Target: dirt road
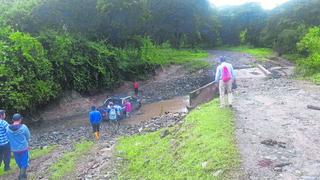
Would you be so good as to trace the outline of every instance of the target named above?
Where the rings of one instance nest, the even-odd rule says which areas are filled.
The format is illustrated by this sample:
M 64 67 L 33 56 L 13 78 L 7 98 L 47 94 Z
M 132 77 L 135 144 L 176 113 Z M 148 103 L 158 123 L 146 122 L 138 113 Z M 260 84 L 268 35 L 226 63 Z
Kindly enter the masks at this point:
M 313 180 L 320 179 L 320 117 L 320 111 L 308 110 L 307 105 L 320 105 L 320 88 L 316 86 L 315 91 L 309 89 L 310 84 L 306 84 L 285 78 L 267 80 L 259 79 L 242 80 L 239 84 L 239 92 L 237 96 L 235 105 L 237 130 L 236 130 L 238 145 L 242 158 L 243 167 L 248 179 L 304 179 Z
M 320 172 L 320 111 L 311 110 L 307 108 L 307 105 L 320 105 L 320 87 L 307 83 L 294 80 L 287 77 L 283 77 L 275 79 L 255 78 L 239 78 L 234 108 L 236 116 L 236 137 L 241 156 L 244 179 L 254 179 L 258 180 L 262 179 L 309 180 L 320 180 Z
M 306 107 L 310 105 L 320 106 L 320 87 L 315 85 L 290 78 L 293 69 L 288 62 L 281 60 L 276 62 L 263 62 L 262 64 L 272 73 L 269 78 L 262 76 L 260 70 L 248 69 L 238 70 L 238 88 L 235 94 L 235 100 L 234 109 L 236 117 L 236 138 L 241 157 L 241 170 L 243 174 L 240 179 L 251 179 L 255 180 L 268 179 L 272 180 L 276 179 L 293 180 L 320 180 L 320 111 L 311 110 Z M 221 51 L 211 51 L 212 62 L 220 56 L 226 56 L 228 61 L 234 64 L 235 68 L 239 68 L 254 67 L 257 62 L 254 58 L 248 55 L 241 53 Z

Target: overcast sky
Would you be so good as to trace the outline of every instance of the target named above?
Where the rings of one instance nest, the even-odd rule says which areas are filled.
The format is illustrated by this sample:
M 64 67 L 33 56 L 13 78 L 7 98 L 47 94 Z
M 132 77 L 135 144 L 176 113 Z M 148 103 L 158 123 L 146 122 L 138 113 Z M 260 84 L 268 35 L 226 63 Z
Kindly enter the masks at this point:
M 248 2 L 259 2 L 262 6 L 263 8 L 268 9 L 272 9 L 277 6 L 283 3 L 289 1 L 287 0 L 210 0 L 212 3 L 219 7 L 219 6 L 230 5 L 239 5 Z

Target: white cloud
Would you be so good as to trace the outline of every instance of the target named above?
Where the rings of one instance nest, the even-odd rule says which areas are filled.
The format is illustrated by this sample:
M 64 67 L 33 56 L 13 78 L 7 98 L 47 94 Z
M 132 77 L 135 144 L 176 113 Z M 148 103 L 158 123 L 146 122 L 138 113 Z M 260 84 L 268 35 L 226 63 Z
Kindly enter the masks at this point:
M 289 0 L 210 0 L 212 3 L 219 7 L 219 6 L 230 5 L 240 5 L 249 2 L 256 2 L 260 3 L 263 8 L 268 9 L 272 9 L 277 6 L 282 4 L 283 3 L 287 2 Z

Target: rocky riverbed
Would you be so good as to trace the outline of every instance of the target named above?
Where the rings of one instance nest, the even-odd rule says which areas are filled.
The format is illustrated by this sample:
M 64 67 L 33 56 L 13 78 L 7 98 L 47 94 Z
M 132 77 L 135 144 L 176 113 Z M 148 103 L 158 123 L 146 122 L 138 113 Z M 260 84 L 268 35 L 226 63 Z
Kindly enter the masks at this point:
M 167 113 L 164 115 L 155 117 L 145 122 L 140 122 L 142 123 L 132 125 L 128 124 L 124 124 L 120 123 L 119 129 L 115 130 L 114 125 L 104 121 L 101 125 L 101 140 L 105 141 L 114 142 L 116 137 L 121 136 L 129 136 L 135 134 L 143 134 L 156 131 L 162 128 L 166 127 L 170 127 L 181 122 L 184 117 L 185 117 L 186 113 Z M 64 146 L 69 146 L 76 142 L 80 141 L 82 139 L 93 139 L 92 128 L 88 125 L 84 125 L 86 126 L 82 126 L 64 129 L 62 128 L 58 131 L 50 131 L 43 133 L 37 133 L 36 129 L 31 131 L 35 133 L 33 133 L 30 141 L 31 147 L 35 148 L 39 148 L 51 145 L 56 144 Z

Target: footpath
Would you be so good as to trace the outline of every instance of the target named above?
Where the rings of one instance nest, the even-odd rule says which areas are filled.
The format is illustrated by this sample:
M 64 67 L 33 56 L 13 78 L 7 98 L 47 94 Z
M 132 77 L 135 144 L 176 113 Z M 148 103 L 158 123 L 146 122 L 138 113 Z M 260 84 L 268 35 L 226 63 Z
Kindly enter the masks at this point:
M 241 170 L 243 173 L 243 179 L 262 180 L 260 179 L 311 180 L 320 180 L 320 174 L 320 111 L 309 109 L 308 106 L 320 106 L 320 87 L 306 82 L 295 80 L 291 77 L 293 72 L 293 68 L 289 63 L 279 63 L 267 62 L 263 63 L 264 67 L 269 71 L 268 76 L 263 75 L 260 69 L 255 68 L 238 70 L 238 88 L 236 92 L 235 99 L 234 109 L 236 116 L 236 138 L 238 147 L 241 157 Z

